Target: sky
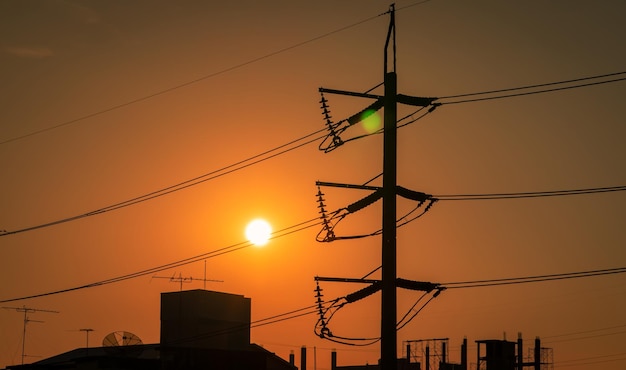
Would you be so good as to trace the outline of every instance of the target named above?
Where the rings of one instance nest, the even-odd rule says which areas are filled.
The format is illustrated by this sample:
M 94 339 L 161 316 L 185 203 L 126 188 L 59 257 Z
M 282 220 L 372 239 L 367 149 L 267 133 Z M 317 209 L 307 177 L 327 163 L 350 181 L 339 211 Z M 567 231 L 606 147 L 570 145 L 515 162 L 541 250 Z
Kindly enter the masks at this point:
M 361 278 L 381 265 L 381 235 L 322 244 L 315 239 L 320 231 L 316 181 L 382 186 L 382 135 L 368 135 L 359 123 L 341 134 L 346 143 L 328 154 L 318 148 L 326 132 L 319 87 L 366 93 L 383 95 L 384 47 L 389 25 L 389 3 L 371 0 L 314 1 L 45 1 L 0 1 L 0 155 L 3 165 L 0 197 L 0 306 L 57 311 L 32 313 L 26 329 L 26 363 L 86 345 L 86 327 L 93 347 L 112 331 L 131 331 L 147 343 L 158 343 L 160 292 L 205 288 L 201 279 L 180 285 L 158 277 L 182 276 L 223 281 L 206 282 L 206 288 L 251 297 L 253 322 L 315 305 L 315 276 Z M 624 1 L 581 1 L 409 0 L 395 2 L 396 68 L 399 94 L 439 98 L 443 104 L 422 118 L 415 107 L 398 105 L 398 116 L 414 122 L 398 129 L 398 185 L 436 196 L 556 191 L 625 186 L 625 81 L 497 99 L 466 101 L 444 97 L 551 83 L 624 72 L 626 64 Z M 612 269 L 626 267 L 626 193 L 612 192 L 518 199 L 437 201 L 423 216 L 397 229 L 398 277 L 413 280 L 448 283 Z M 516 339 L 520 332 L 528 349 L 536 336 L 553 351 L 554 369 L 623 369 L 626 363 L 626 276 L 622 274 L 444 291 L 398 332 L 398 356 L 404 356 L 404 341 L 449 337 L 449 360 L 459 362 L 461 341 L 468 338 L 470 363 L 476 363 L 476 340 Z M 380 345 L 352 346 L 330 342 L 315 336 L 316 314 L 303 316 L 251 329 L 251 340 L 284 358 L 306 345 L 311 368 L 330 369 L 330 350 L 337 349 L 339 366 L 378 362 Z M 379 293 L 340 309 L 329 325 L 335 335 L 356 338 L 377 337 L 380 333 L 380 297 Z M 13 309 L 0 309 L 0 367 L 21 362 L 23 314 Z M 337 236 L 369 234 L 381 228 L 382 208 L 379 202 L 343 219 L 334 230 Z M 371 104 L 372 100 L 326 93 L 332 119 L 337 123 Z M 279 234 L 261 249 L 245 243 L 244 226 L 254 218 L 265 218 Z M 205 254 L 195 262 L 119 282 L 24 300 L 18 298 L 69 289 L 132 274 Z M 370 193 L 363 190 L 322 187 L 327 211 L 339 210 Z M 112 206 L 194 179 L 203 180 L 192 186 L 118 209 Z M 322 282 L 324 300 L 339 298 L 362 287 L 358 284 Z M 398 290 L 398 318 L 408 311 L 422 293 Z M 415 202 L 398 197 L 398 218 L 414 208 Z M 619 74 L 578 84 L 624 78 Z M 55 225 L 17 232 L 50 222 Z

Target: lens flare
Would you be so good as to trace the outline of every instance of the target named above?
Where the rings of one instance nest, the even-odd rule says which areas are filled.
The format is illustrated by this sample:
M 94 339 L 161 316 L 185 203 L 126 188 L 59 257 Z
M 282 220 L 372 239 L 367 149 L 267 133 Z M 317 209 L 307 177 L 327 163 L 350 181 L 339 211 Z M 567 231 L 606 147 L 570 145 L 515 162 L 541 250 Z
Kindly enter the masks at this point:
M 381 120 L 380 116 L 376 111 L 372 109 L 373 110 L 368 110 L 363 113 L 362 117 L 364 117 L 362 121 L 362 125 L 365 131 L 369 134 L 373 133 L 377 131 L 381 128 Z

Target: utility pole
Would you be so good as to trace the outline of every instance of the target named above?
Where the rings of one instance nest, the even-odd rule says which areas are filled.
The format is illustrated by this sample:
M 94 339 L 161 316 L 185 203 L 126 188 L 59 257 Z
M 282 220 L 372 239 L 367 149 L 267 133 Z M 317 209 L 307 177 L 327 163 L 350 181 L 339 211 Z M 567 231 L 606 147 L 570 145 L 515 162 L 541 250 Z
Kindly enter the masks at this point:
M 381 337 L 381 370 L 387 370 L 396 369 L 397 345 L 396 325 L 397 319 L 397 300 L 396 281 L 397 275 L 396 218 L 397 153 L 397 109 L 396 105 L 397 85 L 397 78 L 395 70 L 395 25 L 394 6 L 391 5 L 389 29 L 385 45 L 384 72 L 384 125 L 383 154 L 382 241 L 382 262 Z M 393 36 L 393 66 L 390 72 L 387 62 L 389 51 L 389 42 Z
M 44 312 L 51 313 L 60 313 L 57 311 L 31 308 L 24 306 L 22 307 L 1 307 L 7 309 L 12 309 L 18 312 L 23 312 L 24 314 L 23 328 L 22 343 L 22 347 L 21 364 L 24 365 L 24 360 L 26 356 L 25 351 L 26 334 L 27 322 L 36 322 L 43 323 L 43 321 L 33 320 L 29 320 L 28 313 Z
M 318 182 L 318 186 L 323 185 L 367 190 L 382 191 L 382 237 L 381 258 L 382 266 L 380 288 L 382 293 L 381 306 L 381 357 L 380 361 L 382 370 L 395 370 L 397 366 L 397 287 L 430 292 L 438 288 L 439 284 L 424 282 L 415 282 L 397 278 L 396 218 L 397 219 L 396 195 L 407 196 L 398 190 L 397 179 L 397 103 L 423 107 L 431 106 L 428 112 L 432 112 L 437 105 L 433 103 L 437 98 L 413 97 L 397 93 L 395 22 L 395 11 L 393 3 L 389 9 L 390 21 L 384 49 L 384 96 L 370 94 L 320 88 L 322 92 L 374 99 L 381 103 L 384 110 L 383 164 L 382 189 L 377 187 L 327 183 Z M 336 133 L 342 131 L 331 121 L 326 101 L 322 96 L 322 105 L 333 142 L 324 151 L 329 151 L 344 143 Z M 326 230 L 330 232 L 330 239 L 335 238 L 334 232 L 326 219 L 324 205 L 320 196 L 320 209 Z M 370 283 L 376 282 L 363 279 L 318 278 L 317 280 Z M 411 192 L 409 199 L 424 201 L 430 199 L 432 204 L 432 196 L 423 193 Z M 351 125 L 359 121 L 364 111 L 345 120 Z M 376 110 L 382 106 L 375 103 L 369 107 Z M 388 65 L 389 54 L 393 61 Z M 329 331 L 321 334 L 328 335 Z

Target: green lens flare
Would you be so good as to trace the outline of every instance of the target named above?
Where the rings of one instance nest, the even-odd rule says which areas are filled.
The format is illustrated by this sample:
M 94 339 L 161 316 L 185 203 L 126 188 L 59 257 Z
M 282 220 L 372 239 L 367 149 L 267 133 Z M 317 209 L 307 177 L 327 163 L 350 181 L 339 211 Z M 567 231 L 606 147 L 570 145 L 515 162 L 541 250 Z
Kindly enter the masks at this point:
M 362 115 L 362 125 L 366 132 L 371 134 L 375 132 L 381 128 L 381 120 L 379 114 L 374 110 L 366 110 Z

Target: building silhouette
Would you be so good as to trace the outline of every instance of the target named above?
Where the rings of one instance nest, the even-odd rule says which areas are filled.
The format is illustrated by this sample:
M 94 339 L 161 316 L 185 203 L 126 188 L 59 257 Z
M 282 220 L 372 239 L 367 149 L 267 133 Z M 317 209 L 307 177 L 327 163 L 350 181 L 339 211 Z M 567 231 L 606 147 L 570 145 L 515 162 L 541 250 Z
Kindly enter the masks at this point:
M 79 348 L 29 364 L 7 366 L 7 370 L 177 370 L 297 370 L 293 355 L 286 361 L 258 345 L 250 343 L 251 299 L 240 295 L 203 290 L 161 293 L 160 344 L 143 344 L 136 335 L 126 332 L 109 333 L 101 347 Z M 422 353 L 418 354 L 407 343 L 406 356 L 397 359 L 396 370 L 552 370 L 552 349 L 542 347 L 539 338 L 535 339 L 533 348 L 529 348 L 528 354 L 525 358 L 521 333 L 516 342 L 501 340 L 477 340 L 476 363 L 468 363 L 467 339 L 462 340 L 460 364 L 449 361 L 447 339 L 416 340 L 407 342 L 426 343 L 422 348 Z M 331 370 L 380 370 L 380 364 L 338 366 L 337 353 L 333 351 L 331 361 Z M 300 370 L 306 370 L 306 347 L 302 347 Z M 113 334 L 119 334 L 119 341 L 115 342 Z
M 257 345 L 250 343 L 251 299 L 240 295 L 204 290 L 191 290 L 187 291 L 161 293 L 161 317 L 160 344 L 140 344 L 140 340 L 125 340 L 133 335 L 122 332 L 122 340 L 118 343 L 108 340 L 106 346 L 90 348 L 80 348 L 29 364 L 8 366 L 7 370 L 64 370 L 68 369 L 85 370 L 214 370 L 297 370 L 294 365 Z M 110 335 L 106 338 L 114 338 Z
M 429 339 L 406 341 L 405 357 L 397 359 L 396 370 L 553 370 L 553 353 L 552 348 L 541 347 L 541 340 L 537 337 L 534 341 L 534 346 L 527 349 L 527 355 L 524 355 L 524 343 L 520 332 L 516 342 L 495 339 L 483 340 L 477 340 L 476 361 L 472 363 L 468 362 L 467 339 L 463 339 L 460 350 L 460 363 L 451 362 L 447 353 L 448 347 L 448 339 Z M 375 364 L 339 366 L 337 360 L 337 354 L 333 351 L 331 358 L 331 370 L 380 370 L 380 364 Z M 410 345 L 418 343 L 422 345 L 418 350 L 412 349 Z M 436 344 L 441 347 L 436 348 Z

